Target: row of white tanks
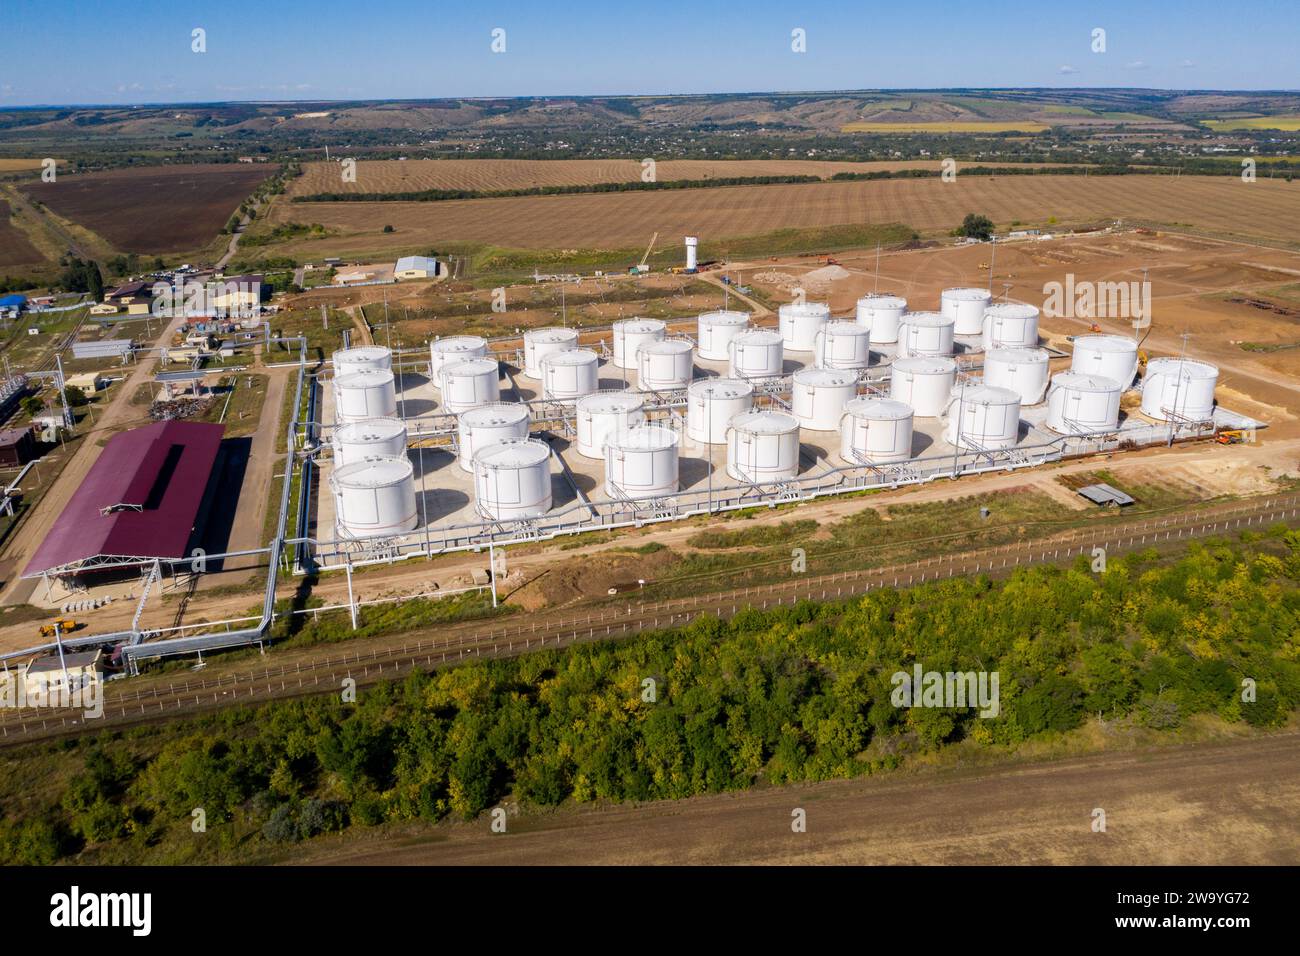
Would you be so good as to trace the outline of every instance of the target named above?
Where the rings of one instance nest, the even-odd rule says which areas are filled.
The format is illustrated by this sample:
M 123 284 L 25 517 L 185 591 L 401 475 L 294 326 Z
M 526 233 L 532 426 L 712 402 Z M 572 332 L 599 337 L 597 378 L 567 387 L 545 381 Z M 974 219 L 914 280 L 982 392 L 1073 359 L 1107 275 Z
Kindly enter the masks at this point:
M 1034 347 L 1038 344 L 1039 310 L 1032 305 L 1016 302 L 993 303 L 988 290 L 976 288 L 955 288 L 942 291 L 939 312 L 909 312 L 907 300 L 899 296 L 872 294 L 857 300 L 855 323 L 868 330 L 872 342 L 881 345 L 897 343 L 899 356 L 932 355 L 953 355 L 955 336 L 981 336 L 984 349 L 1011 347 Z

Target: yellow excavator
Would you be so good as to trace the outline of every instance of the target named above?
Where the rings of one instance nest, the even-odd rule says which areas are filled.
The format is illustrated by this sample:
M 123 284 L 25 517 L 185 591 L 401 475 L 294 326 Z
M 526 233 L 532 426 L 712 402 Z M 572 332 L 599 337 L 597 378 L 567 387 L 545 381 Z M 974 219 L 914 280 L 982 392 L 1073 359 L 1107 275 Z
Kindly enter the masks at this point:
M 40 625 L 40 635 L 43 637 L 54 637 L 58 633 L 67 633 L 76 629 L 80 626 L 77 621 L 70 619 L 62 619 L 49 623 Z

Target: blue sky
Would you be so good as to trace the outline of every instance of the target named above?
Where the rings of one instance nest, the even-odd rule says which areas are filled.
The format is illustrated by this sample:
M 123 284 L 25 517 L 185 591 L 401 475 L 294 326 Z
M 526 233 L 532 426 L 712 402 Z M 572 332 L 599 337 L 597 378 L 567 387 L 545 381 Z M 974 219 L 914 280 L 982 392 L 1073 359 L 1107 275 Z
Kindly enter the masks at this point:
M 726 4 L 703 2 L 422 3 L 387 0 L 210 0 L 206 2 L 5 0 L 0 11 L 0 106 L 82 103 L 140 103 L 236 100 L 412 98 L 459 96 L 638 94 L 972 86 L 1135 87 L 1178 89 L 1296 89 L 1300 2 L 1275 0 L 1244 4 L 1198 0 L 1134 0 L 1080 4 L 1048 0 L 971 3 L 942 0 Z M 807 53 L 791 52 L 791 30 L 806 30 Z M 1106 53 L 1091 52 L 1092 30 L 1106 29 Z M 194 28 L 206 30 L 207 53 L 191 52 Z M 491 52 L 492 29 L 505 29 L 506 52 Z

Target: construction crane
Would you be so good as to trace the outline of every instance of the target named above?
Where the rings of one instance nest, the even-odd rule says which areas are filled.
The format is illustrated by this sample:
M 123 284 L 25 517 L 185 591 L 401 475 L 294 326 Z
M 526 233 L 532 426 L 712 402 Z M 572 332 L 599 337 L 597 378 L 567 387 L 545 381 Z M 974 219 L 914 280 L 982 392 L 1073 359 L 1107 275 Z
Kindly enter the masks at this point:
M 646 250 L 638 264 L 631 271 L 638 273 L 642 273 L 650 271 L 647 265 L 648 259 L 652 252 L 657 240 L 658 232 L 656 231 L 652 236 L 652 238 Z

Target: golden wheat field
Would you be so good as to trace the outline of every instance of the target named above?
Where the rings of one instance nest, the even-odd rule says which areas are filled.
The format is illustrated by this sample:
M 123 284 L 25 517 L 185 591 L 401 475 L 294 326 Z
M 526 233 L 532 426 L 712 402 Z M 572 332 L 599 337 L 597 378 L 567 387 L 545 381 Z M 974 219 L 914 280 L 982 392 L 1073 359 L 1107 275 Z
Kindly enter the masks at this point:
M 706 240 L 755 235 L 782 229 L 868 223 L 903 223 L 930 234 L 955 227 L 968 211 L 986 214 L 1002 227 L 1016 221 L 1046 226 L 1121 218 L 1145 220 L 1212 233 L 1295 243 L 1295 223 L 1300 216 L 1300 185 L 1262 179 L 1249 185 L 1234 177 L 1073 176 L 959 177 L 950 184 L 936 178 L 505 198 L 418 203 L 276 203 L 269 222 L 322 223 L 331 233 L 324 238 L 288 242 L 263 248 L 301 256 L 354 255 L 450 242 L 468 242 L 527 249 L 630 249 L 644 246 L 655 230 L 666 236 L 697 234 Z

